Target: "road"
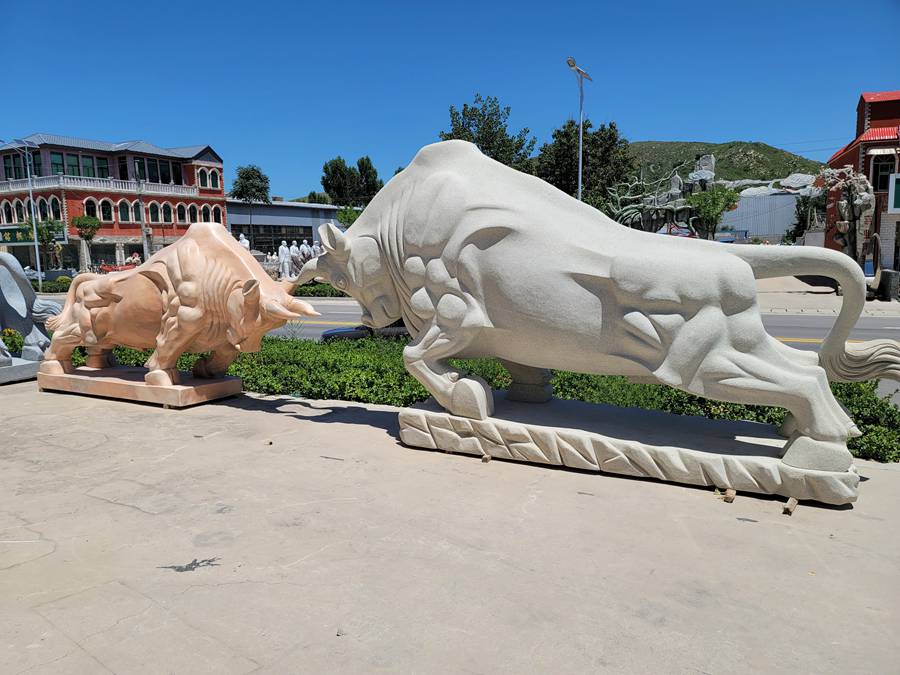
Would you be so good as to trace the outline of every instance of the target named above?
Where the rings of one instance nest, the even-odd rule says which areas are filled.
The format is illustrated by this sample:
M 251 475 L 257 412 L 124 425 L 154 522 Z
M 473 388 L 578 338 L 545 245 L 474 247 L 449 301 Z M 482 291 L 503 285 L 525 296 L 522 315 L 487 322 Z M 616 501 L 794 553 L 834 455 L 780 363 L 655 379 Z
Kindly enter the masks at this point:
M 837 316 L 814 314 L 807 315 L 765 314 L 762 319 L 769 333 L 791 346 L 802 349 L 818 349 L 821 342 L 830 329 Z M 318 339 L 324 331 L 337 327 L 358 325 L 360 321 L 360 311 L 357 303 L 344 300 L 322 299 L 314 299 L 310 301 L 323 316 L 293 323 L 270 334 L 309 339 Z M 891 338 L 900 341 L 900 317 L 861 317 L 851 336 L 851 340 L 868 340 L 880 338 Z

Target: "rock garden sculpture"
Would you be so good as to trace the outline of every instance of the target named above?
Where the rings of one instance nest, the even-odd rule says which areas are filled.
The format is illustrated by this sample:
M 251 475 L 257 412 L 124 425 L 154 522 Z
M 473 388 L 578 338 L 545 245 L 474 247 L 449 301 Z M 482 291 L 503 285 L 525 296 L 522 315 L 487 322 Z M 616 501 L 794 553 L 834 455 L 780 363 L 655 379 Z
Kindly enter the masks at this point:
M 791 468 L 847 473 L 853 461 L 845 442 L 860 432 L 830 392 L 829 381 L 853 381 L 881 377 L 900 379 L 900 343 L 883 339 L 849 345 L 845 342 L 864 306 L 864 276 L 852 258 L 824 248 L 743 246 L 663 236 L 624 227 L 540 179 L 513 170 L 481 154 L 472 143 L 449 141 L 423 147 L 409 166 L 385 185 L 346 234 L 327 224 L 319 230 L 326 254 L 305 264 L 297 283 L 320 277 L 353 296 L 362 305 L 364 324 L 381 328 L 402 317 L 413 339 L 402 355 L 409 371 L 456 421 L 446 427 L 462 439 L 479 433 L 479 421 L 493 415 L 492 393 L 483 380 L 456 371 L 449 358 L 498 357 L 512 375 L 513 384 L 506 398 L 549 399 L 549 369 L 626 376 L 637 381 L 669 385 L 700 396 L 731 402 L 779 406 L 791 412 L 782 432 L 789 437 L 781 462 Z M 836 279 L 844 289 L 843 306 L 819 353 L 793 349 L 766 333 L 757 300 L 756 279 L 788 275 L 821 275 Z M 485 443 L 516 445 L 484 432 Z
M 11 329 L 22 335 L 24 339 L 20 358 L 15 358 L 0 337 L 0 368 L 4 369 L 0 374 L 0 382 L 7 382 L 33 378 L 38 369 L 36 365 L 43 357 L 44 351 L 50 343 L 44 324 L 52 317 L 61 311 L 59 303 L 38 299 L 19 262 L 11 253 L 0 253 L 0 330 Z

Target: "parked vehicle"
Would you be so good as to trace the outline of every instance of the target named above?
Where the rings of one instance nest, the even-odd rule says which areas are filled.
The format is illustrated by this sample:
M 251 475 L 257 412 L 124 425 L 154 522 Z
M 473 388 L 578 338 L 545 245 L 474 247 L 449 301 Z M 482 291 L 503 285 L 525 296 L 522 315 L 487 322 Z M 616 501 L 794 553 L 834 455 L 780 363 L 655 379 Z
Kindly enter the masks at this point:
M 401 319 L 381 329 L 373 329 L 361 324 L 353 327 L 345 327 L 328 330 L 322 333 L 321 338 L 323 342 L 338 340 L 347 340 L 367 338 L 376 336 L 398 338 L 408 338 L 409 334 Z

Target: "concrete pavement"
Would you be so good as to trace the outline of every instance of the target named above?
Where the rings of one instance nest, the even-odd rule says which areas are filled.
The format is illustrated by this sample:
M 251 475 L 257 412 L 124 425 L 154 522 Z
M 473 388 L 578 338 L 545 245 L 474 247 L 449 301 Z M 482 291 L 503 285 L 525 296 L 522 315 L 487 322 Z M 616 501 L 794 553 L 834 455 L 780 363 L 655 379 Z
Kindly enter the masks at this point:
M 5 418 L 0 453 L 0 673 L 196 672 L 658 673 L 896 673 L 900 653 L 896 632 L 900 611 L 900 469 L 861 461 L 860 500 L 852 507 L 838 509 L 801 505 L 792 516 L 781 515 L 781 501 L 740 495 L 727 505 L 710 491 L 666 484 L 408 449 L 396 442 L 396 409 L 358 404 L 250 397 L 179 411 L 83 397 L 38 393 L 33 382 L 0 387 Z

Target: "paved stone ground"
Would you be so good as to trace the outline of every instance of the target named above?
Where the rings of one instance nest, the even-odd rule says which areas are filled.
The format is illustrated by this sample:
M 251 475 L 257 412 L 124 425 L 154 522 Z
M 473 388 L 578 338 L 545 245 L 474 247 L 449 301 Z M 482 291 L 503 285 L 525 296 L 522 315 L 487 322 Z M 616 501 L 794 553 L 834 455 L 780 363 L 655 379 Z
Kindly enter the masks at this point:
M 862 462 L 861 498 L 852 509 L 800 506 L 791 518 L 781 514 L 780 501 L 739 495 L 731 506 L 702 489 L 407 449 L 395 442 L 396 411 L 371 405 L 244 398 L 180 411 L 36 391 L 34 382 L 0 387 L 4 419 L 0 451 L 0 673 L 400 672 L 453 673 L 591 672 L 718 673 L 750 672 L 897 673 L 900 651 L 897 630 L 900 606 L 900 469 Z

